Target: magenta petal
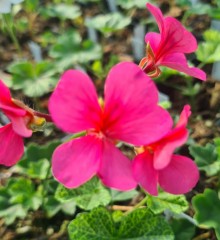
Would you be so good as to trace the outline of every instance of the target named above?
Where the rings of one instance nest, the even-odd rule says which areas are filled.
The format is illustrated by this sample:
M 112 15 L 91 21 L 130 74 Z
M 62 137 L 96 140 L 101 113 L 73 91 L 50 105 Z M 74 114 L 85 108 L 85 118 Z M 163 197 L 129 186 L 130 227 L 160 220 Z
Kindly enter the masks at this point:
M 175 127 L 176 128 L 182 127 L 186 127 L 188 123 L 188 118 L 190 117 L 191 113 L 191 109 L 190 105 L 186 104 L 188 105 L 185 105 L 180 115 L 180 117 Z
M 136 180 L 144 189 L 152 195 L 158 195 L 157 187 L 158 177 L 157 171 L 153 168 L 153 155 L 146 151 L 146 152 L 143 153 L 136 156 L 133 161 L 133 173 Z
M 24 116 L 26 113 L 26 111 L 16 106 L 12 101 L 10 91 L 8 87 L 4 84 L 2 80 L 0 80 L 0 108 L 7 116 L 7 112 L 9 112 L 11 114 L 15 114 L 17 116 Z
M 161 33 L 163 32 L 164 24 L 164 18 L 162 13 L 160 9 L 149 3 L 146 4 L 147 8 L 150 12 L 155 18 L 157 22 L 159 29 Z
M 154 168 L 158 170 L 160 170 L 164 168 L 170 163 L 172 155 L 176 148 L 181 146 L 182 145 L 187 141 L 188 137 L 188 133 L 187 129 L 183 128 L 179 128 L 181 129 L 176 129 L 172 130 L 170 134 L 163 139 L 162 140 L 158 145 L 154 153 Z
M 191 76 L 205 81 L 206 79 L 206 73 L 198 68 L 193 67 L 189 67 L 187 63 L 186 57 L 181 53 L 173 53 L 175 54 L 170 54 L 166 56 L 160 61 L 160 65 L 166 66 L 170 68 L 174 69 L 187 74 Z
M 197 42 L 194 36 L 190 32 L 186 30 L 180 22 L 174 18 L 170 17 L 166 17 L 164 21 L 164 34 L 161 35 L 161 51 L 163 51 L 167 53 L 165 54 L 172 53 L 179 53 L 177 52 L 185 53 L 189 53 L 194 52 L 197 48 Z
M 187 122 L 188 124 L 188 119 L 191 114 L 190 106 L 189 105 L 185 105 L 180 115 L 179 121 L 178 122 L 174 129 L 169 132 L 166 136 L 165 138 L 158 142 L 158 145 L 155 151 L 154 158 L 154 168 L 158 170 L 160 170 L 164 168 L 168 165 L 171 160 L 172 155 L 176 148 L 181 146 L 182 145 L 187 141 L 188 137 L 188 132 L 186 128 Z
M 0 91 L 1 93 L 0 98 L 0 102 L 4 101 L 5 102 L 9 101 L 10 103 L 11 99 L 11 96 L 9 88 L 6 86 L 2 80 L 0 80 Z
M 116 148 L 110 141 L 106 140 L 103 141 L 104 145 L 100 168 L 99 169 L 98 174 L 104 184 L 109 187 L 112 188 L 119 190 L 124 191 L 130 190 L 135 188 L 137 184 L 135 180 L 134 179 L 132 171 L 132 164 L 130 160 L 121 153 L 121 151 Z
M 76 188 L 78 187 L 93 177 L 97 172 L 100 164 L 100 160 L 102 151 L 102 141 L 95 136 L 88 136 L 90 135 L 84 137 L 72 140 L 59 146 L 55 151 L 52 157 L 52 171 L 55 178 L 67 188 Z
M 27 125 L 25 121 L 26 121 L 24 117 L 20 117 L 14 116 L 10 114 L 8 115 L 7 115 L 11 121 L 12 123 L 13 130 L 19 135 L 23 137 L 30 137 L 32 134 L 32 129 L 31 131 L 28 127 L 27 129 Z
M 118 139 L 135 145 L 143 145 L 150 141 L 155 140 L 166 133 L 172 124 L 170 118 L 167 113 L 163 110 L 158 111 L 157 103 L 158 97 L 157 90 L 152 80 L 135 64 L 126 62 L 115 65 L 110 72 L 106 81 L 105 92 L 104 125 L 103 129 L 107 136 L 114 139 Z M 157 126 L 161 131 L 154 129 L 152 130 L 152 126 L 158 125 L 154 121 L 163 123 L 163 127 Z M 148 127 L 148 123 L 153 125 Z M 160 120 L 156 119 L 160 117 Z M 151 130 L 149 134 L 149 129 Z
M 0 128 L 0 141 L 1 145 L 0 158 L 0 164 L 2 164 L 6 166 L 11 166 L 15 164 L 19 161 L 23 154 L 24 150 L 24 146 L 22 137 L 21 137 L 14 132 L 12 128 L 12 124 L 8 124 Z
M 148 32 L 145 36 L 145 41 L 147 45 L 149 43 L 154 53 L 155 53 L 157 49 L 159 46 L 161 39 L 161 35 L 159 33 L 151 32 L 149 34 Z
M 187 31 L 179 21 L 172 17 L 164 17 L 161 12 L 160 9 L 148 3 L 147 6 L 148 9 L 155 18 L 157 22 L 161 35 L 161 41 L 160 48 L 158 52 L 159 56 L 165 55 L 169 53 L 180 52 L 185 53 L 189 53 L 195 51 L 197 47 L 197 43 L 195 37 L 188 31 Z
M 147 137 L 145 140 L 145 144 L 143 145 L 147 145 L 152 143 L 162 138 L 163 137 L 171 130 L 173 123 L 172 119 L 170 115 L 167 111 L 162 108 L 158 106 L 155 110 L 151 112 L 145 120 L 145 124 L 142 128 L 142 137 L 144 140 L 144 136 L 148 136 Z M 141 128 L 137 129 L 141 132 Z
M 173 155 L 172 159 L 170 163 L 167 167 L 162 170 L 159 171 L 159 182 L 160 186 L 164 189 L 164 191 L 168 192 L 172 194 L 184 194 L 190 191 L 197 183 L 199 179 L 199 173 L 198 169 L 196 165 L 191 159 L 184 156 L 177 155 Z
M 67 132 L 73 133 L 93 128 L 99 123 L 100 119 L 100 113 L 101 109 L 98 103 L 98 99 L 95 88 L 92 82 L 88 76 L 84 73 L 80 71 L 76 70 L 67 70 L 62 76 L 59 82 L 50 99 L 49 104 L 49 110 L 51 114 L 52 118 L 56 125 L 64 131 Z

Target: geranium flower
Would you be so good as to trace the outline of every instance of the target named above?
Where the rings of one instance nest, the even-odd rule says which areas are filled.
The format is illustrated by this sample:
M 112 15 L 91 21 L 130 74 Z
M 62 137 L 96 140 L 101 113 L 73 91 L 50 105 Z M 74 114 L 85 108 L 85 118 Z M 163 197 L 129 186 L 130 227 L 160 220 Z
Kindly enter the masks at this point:
M 166 136 L 152 144 L 148 145 L 144 147 L 142 152 L 136 156 L 133 162 L 133 170 L 135 178 L 140 185 L 148 192 L 153 195 L 157 195 L 158 193 L 157 187 L 158 183 L 166 192 L 173 194 L 183 194 L 191 190 L 195 186 L 198 181 L 199 177 L 199 172 L 197 167 L 195 163 L 189 158 L 184 156 L 178 155 L 173 154 L 174 150 L 178 147 L 184 144 L 187 140 L 188 136 L 188 132 L 186 128 L 188 118 L 191 114 L 189 105 L 186 105 L 181 113 L 180 118 L 175 128 L 169 132 Z
M 157 89 L 151 79 L 136 65 L 132 63 L 125 62 L 116 65 L 112 68 L 106 80 L 104 93 L 105 95 L 105 102 L 99 101 L 95 88 L 90 79 L 85 73 L 77 70 L 68 70 L 62 76 L 58 84 L 49 101 L 49 110 L 54 123 L 65 132 L 74 133 L 86 130 L 86 136 L 71 140 L 59 146 L 55 151 L 52 158 L 52 172 L 56 179 L 68 188 L 75 188 L 84 183 L 97 174 L 106 186 L 122 190 L 128 190 L 137 186 L 132 174 L 131 161 L 122 154 L 115 146 L 118 140 L 137 145 L 143 145 L 158 139 L 162 136 L 166 134 L 172 125 L 172 121 L 168 113 L 157 105 L 158 97 Z
M 9 13 L 11 12 L 11 8 L 12 4 L 17 4 L 22 2 L 24 0 L 0 0 L 0 13 Z
M 190 53 L 194 52 L 197 48 L 197 42 L 194 36 L 190 32 L 185 29 L 179 21 L 172 17 L 163 17 L 160 9 L 148 3 L 147 4 L 147 8 L 155 18 L 157 22 L 159 29 L 160 33 L 151 32 L 146 34 L 145 39 L 147 45 L 146 52 L 146 57 L 141 60 L 140 65 L 143 70 L 151 77 L 155 77 L 159 76 L 161 72 L 159 68 L 161 66 L 165 66 L 179 71 L 187 74 L 194 77 L 202 80 L 206 80 L 206 75 L 203 71 L 198 68 L 193 67 L 189 67 L 184 53 Z
M 32 129 L 31 131 L 32 126 L 41 126 L 46 121 L 42 118 L 35 116 L 34 111 L 26 106 L 21 101 L 13 99 L 11 97 L 10 91 L 6 85 L 0 80 L 0 109 L 10 120 L 12 122 L 4 126 L 0 127 L 0 149 L 1 147 L 0 156 L 0 164 L 7 166 L 11 166 L 15 164 L 19 160 L 23 154 L 24 150 L 23 137 L 30 137 L 32 134 Z

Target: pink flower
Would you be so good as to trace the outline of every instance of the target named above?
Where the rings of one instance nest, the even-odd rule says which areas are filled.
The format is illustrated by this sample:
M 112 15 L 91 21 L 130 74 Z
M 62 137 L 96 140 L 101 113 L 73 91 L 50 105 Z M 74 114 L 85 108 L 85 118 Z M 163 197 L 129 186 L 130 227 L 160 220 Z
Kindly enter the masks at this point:
M 155 18 L 157 22 L 159 29 L 160 33 L 151 32 L 146 34 L 145 39 L 147 46 L 147 56 L 141 60 L 140 65 L 147 74 L 152 77 L 156 77 L 160 75 L 160 71 L 159 66 L 166 66 L 173 69 L 183 72 L 189 75 L 202 80 L 206 80 L 206 74 L 201 70 L 197 68 L 188 66 L 186 56 L 185 58 L 185 53 L 190 53 L 194 52 L 197 48 L 197 42 L 194 36 L 188 31 L 183 27 L 179 21 L 172 17 L 163 17 L 160 9 L 148 3 L 147 4 L 147 8 Z
M 11 96 L 10 91 L 6 85 L 0 80 L 0 109 L 10 120 L 12 122 L 0 128 L 0 145 L 1 149 L 0 154 L 0 164 L 7 166 L 11 166 L 15 164 L 19 160 L 23 154 L 24 150 L 23 137 L 29 137 L 32 135 L 32 131 L 30 128 L 32 124 L 40 125 L 43 123 L 43 119 L 35 116 L 33 110 L 24 105 L 23 103 L 18 100 L 12 99 Z
M 55 151 L 52 158 L 52 172 L 56 179 L 68 188 L 75 188 L 84 183 L 97 174 L 106 186 L 122 190 L 128 190 L 137 186 L 132 174 L 132 170 L 131 161 L 122 154 L 115 146 L 118 140 L 130 143 L 136 145 L 142 145 L 157 140 L 168 132 L 172 125 L 172 121 L 168 113 L 157 105 L 158 97 L 157 89 L 151 79 L 147 77 L 141 69 L 136 65 L 132 63 L 125 62 L 116 65 L 111 70 L 107 78 L 105 85 L 105 102 L 98 101 L 98 97 L 93 84 L 89 77 L 83 72 L 76 70 L 68 70 L 62 76 L 58 84 L 49 101 L 49 110 L 55 124 L 65 132 L 74 133 L 86 130 L 87 135 L 70 141 L 59 146 Z
M 195 163 L 189 158 L 184 156 L 178 155 L 173 154 L 174 150 L 178 147 L 182 145 L 186 142 L 188 137 L 188 133 L 186 127 L 188 119 L 191 113 L 190 110 L 190 106 L 186 105 L 181 113 L 180 118 L 175 128 L 168 133 L 165 137 L 154 143 L 144 147 L 144 151 L 136 156 L 133 162 L 133 170 L 135 178 L 140 185 L 147 191 L 153 195 L 158 195 L 157 187 L 158 183 L 165 191 L 174 194 L 181 194 L 185 193 L 189 191 L 195 186 L 198 181 L 199 177 L 199 172 Z

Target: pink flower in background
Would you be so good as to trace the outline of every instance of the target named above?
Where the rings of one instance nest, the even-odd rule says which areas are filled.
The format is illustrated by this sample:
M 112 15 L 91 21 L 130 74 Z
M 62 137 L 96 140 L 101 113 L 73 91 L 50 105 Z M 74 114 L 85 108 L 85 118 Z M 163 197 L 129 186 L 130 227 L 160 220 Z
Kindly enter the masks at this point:
M 130 143 L 136 145 L 143 145 L 157 140 L 163 136 L 171 129 L 172 121 L 168 113 L 157 105 L 158 97 L 157 89 L 151 79 L 145 75 L 143 71 L 136 65 L 132 63 L 125 62 L 116 65 L 111 70 L 106 80 L 104 93 L 105 95 L 105 102 L 100 105 L 95 88 L 90 79 L 85 73 L 77 70 L 68 70 L 62 76 L 58 84 L 49 101 L 49 110 L 55 124 L 65 132 L 74 133 L 86 130 L 86 136 L 71 140 L 59 146 L 55 151 L 52 158 L 52 172 L 56 179 L 68 188 L 76 188 L 90 179 L 97 174 L 106 186 L 121 190 L 128 190 L 136 187 L 136 182 L 133 177 L 132 170 L 131 161 L 121 153 L 115 145 L 118 140 Z
M 160 33 L 151 32 L 146 34 L 145 39 L 147 46 L 147 56 L 141 60 L 140 65 L 147 74 L 152 77 L 156 77 L 160 75 L 160 71 L 159 66 L 165 66 L 187 74 L 194 77 L 202 80 L 206 80 L 206 75 L 203 71 L 198 68 L 193 67 L 189 67 L 184 53 L 190 53 L 194 52 L 197 48 L 197 43 L 195 38 L 190 32 L 185 29 L 179 21 L 172 17 L 163 17 L 160 9 L 148 3 L 147 4 L 147 8 L 155 18 L 157 22 L 159 29 Z
M 144 151 L 136 156 L 133 162 L 133 168 L 134 176 L 138 183 L 147 191 L 153 195 L 158 195 L 157 187 L 158 183 L 166 192 L 173 194 L 183 194 L 191 190 L 195 186 L 198 181 L 199 177 L 199 172 L 195 163 L 189 158 L 184 156 L 178 155 L 173 154 L 174 150 L 178 147 L 184 144 L 187 140 L 188 136 L 188 132 L 186 128 L 188 118 L 191 114 L 189 105 L 186 105 L 181 113 L 180 118 L 175 128 L 170 131 L 167 135 L 158 141 L 154 143 L 144 147 Z
M 0 109 L 10 120 L 12 122 L 4 126 L 0 127 L 0 149 L 1 147 L 0 156 L 0 163 L 6 166 L 10 166 L 15 164 L 19 160 L 23 154 L 24 150 L 23 137 L 30 137 L 32 134 L 32 130 L 29 128 L 31 124 L 42 124 L 42 119 L 34 116 L 32 109 L 29 108 L 19 101 L 11 98 L 10 91 L 6 85 L 0 80 Z

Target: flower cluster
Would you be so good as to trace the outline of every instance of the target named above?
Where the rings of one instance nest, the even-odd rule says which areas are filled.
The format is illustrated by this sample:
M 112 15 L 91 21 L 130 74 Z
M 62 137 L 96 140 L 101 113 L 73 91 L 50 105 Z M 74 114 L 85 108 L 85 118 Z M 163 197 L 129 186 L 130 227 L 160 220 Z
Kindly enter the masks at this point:
M 160 33 L 147 33 L 145 39 L 147 46 L 147 56 L 141 60 L 139 66 L 131 62 L 122 62 L 112 67 L 106 79 L 104 91 L 104 99 L 99 99 L 91 79 L 87 74 L 77 70 L 69 70 L 64 72 L 49 100 L 49 111 L 54 124 L 65 132 L 73 134 L 83 132 L 82 137 L 74 138 L 60 145 L 54 152 L 52 159 L 52 173 L 57 180 L 68 188 L 77 188 L 95 175 L 99 177 L 104 185 L 123 191 L 135 188 L 138 184 L 153 196 L 158 194 L 158 184 L 166 191 L 173 194 L 180 194 L 188 192 L 195 186 L 199 178 L 199 173 L 194 161 L 187 157 L 174 154 L 175 149 L 186 143 L 188 136 L 187 125 L 188 119 L 191 113 L 189 104 L 185 106 L 175 127 L 172 128 L 173 122 L 169 113 L 158 105 L 158 91 L 150 77 L 159 76 L 160 72 L 159 66 L 166 66 L 203 80 L 207 77 L 201 69 L 188 67 L 185 54 L 195 51 L 197 47 L 196 41 L 192 34 L 185 29 L 177 20 L 171 17 L 164 18 L 160 10 L 151 4 L 146 6 L 156 19 Z M 12 99 L 8 88 L 0 80 L 0 109 L 12 122 L 0 128 L 0 138 L 1 144 L 0 163 L 9 166 L 15 164 L 23 154 L 23 137 L 30 137 L 34 126 L 41 126 L 45 120 L 41 116 L 18 100 Z M 118 142 L 123 142 L 133 146 L 137 154 L 133 160 L 128 159 L 116 146 Z
M 0 159 L 0 164 L 8 166 L 14 165 L 21 157 L 23 154 L 24 150 L 23 137 L 31 137 L 33 130 L 37 127 L 44 125 L 46 119 L 36 116 L 34 111 L 30 108 L 25 105 L 20 101 L 12 98 L 9 90 L 7 86 L 0 80 L 0 93 L 1 91 L 0 100 L 0 108 L 2 112 L 6 115 L 11 122 L 8 124 L 0 128 L 0 140 L 1 144 Z

